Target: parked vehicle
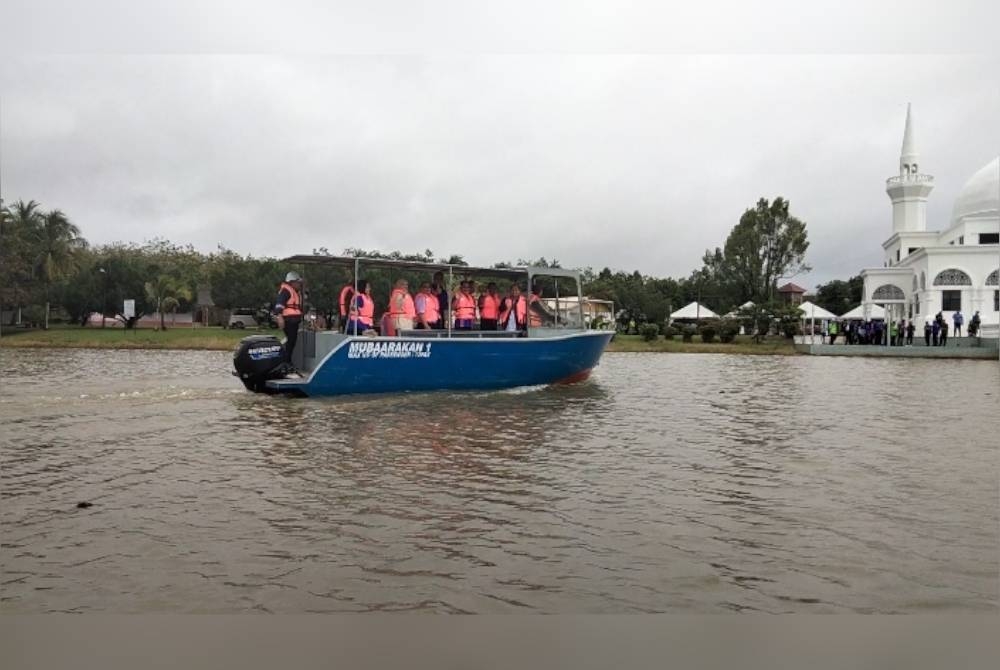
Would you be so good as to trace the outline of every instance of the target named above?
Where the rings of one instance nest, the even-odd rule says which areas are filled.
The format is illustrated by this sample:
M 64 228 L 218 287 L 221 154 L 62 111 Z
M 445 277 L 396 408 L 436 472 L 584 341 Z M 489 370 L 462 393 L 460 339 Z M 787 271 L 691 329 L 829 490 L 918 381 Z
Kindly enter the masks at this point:
M 228 323 L 228 328 L 239 329 L 243 329 L 249 327 L 258 328 L 257 310 L 253 309 L 236 309 L 231 313 Z

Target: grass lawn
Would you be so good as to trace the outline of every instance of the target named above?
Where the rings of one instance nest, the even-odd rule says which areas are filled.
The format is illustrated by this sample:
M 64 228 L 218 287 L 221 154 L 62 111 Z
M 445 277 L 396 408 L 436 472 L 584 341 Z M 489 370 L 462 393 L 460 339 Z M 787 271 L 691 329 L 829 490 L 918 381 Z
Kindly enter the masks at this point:
M 645 342 L 640 335 L 626 335 L 618 334 L 606 350 L 612 352 L 656 352 L 679 353 L 718 353 L 743 354 L 796 355 L 791 338 L 771 337 L 758 344 L 754 343 L 751 336 L 738 336 L 733 343 L 724 344 L 717 341 L 713 343 L 702 343 L 697 335 L 691 343 L 684 343 L 679 336 L 669 341 L 661 337 L 651 342 Z
M 281 333 L 276 330 L 228 330 L 220 327 L 176 328 L 159 331 L 147 328 L 126 331 L 121 328 L 108 328 L 55 325 L 47 331 L 41 329 L 27 330 L 4 328 L 0 340 L 0 347 L 106 348 L 223 350 L 232 351 L 239 340 L 248 335 L 260 333 Z
M 55 325 L 47 331 L 4 328 L 0 340 L 0 347 L 109 348 L 213 350 L 232 351 L 243 337 L 253 334 L 270 333 L 282 338 L 279 330 L 229 330 L 218 327 L 172 328 L 162 331 L 145 328 L 129 331 L 118 328 L 102 328 Z M 779 337 L 770 338 L 756 345 L 749 336 L 738 336 L 734 343 L 703 343 L 696 336 L 693 342 L 685 343 L 678 338 L 668 341 L 661 337 L 652 342 L 644 342 L 640 336 L 618 334 L 607 350 L 617 352 L 718 353 L 795 355 L 791 340 Z

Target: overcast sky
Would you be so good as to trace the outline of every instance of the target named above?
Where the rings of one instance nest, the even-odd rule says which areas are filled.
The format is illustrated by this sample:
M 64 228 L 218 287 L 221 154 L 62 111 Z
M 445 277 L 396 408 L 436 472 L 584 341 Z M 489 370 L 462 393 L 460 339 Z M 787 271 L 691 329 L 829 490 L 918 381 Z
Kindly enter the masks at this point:
M 170 55 L 73 53 L 65 55 L 13 54 L 0 65 L 0 173 L 4 200 L 31 199 L 65 211 L 93 244 L 164 238 L 209 252 L 219 245 L 254 255 L 286 256 L 324 246 L 337 253 L 346 247 L 462 255 L 473 265 L 544 256 L 570 266 L 609 267 L 660 276 L 687 276 L 707 249 L 721 245 L 743 211 L 761 197 L 786 196 L 794 214 L 808 223 L 810 275 L 793 279 L 805 286 L 855 274 L 866 265 L 881 265 L 881 242 L 891 233 L 891 207 L 883 185 L 897 170 L 907 101 L 912 102 L 922 169 L 937 179 L 927 207 L 930 228 L 947 227 L 954 199 L 966 179 L 999 152 L 1000 90 L 996 57 L 952 55 L 848 55 L 526 54 L 188 54 Z

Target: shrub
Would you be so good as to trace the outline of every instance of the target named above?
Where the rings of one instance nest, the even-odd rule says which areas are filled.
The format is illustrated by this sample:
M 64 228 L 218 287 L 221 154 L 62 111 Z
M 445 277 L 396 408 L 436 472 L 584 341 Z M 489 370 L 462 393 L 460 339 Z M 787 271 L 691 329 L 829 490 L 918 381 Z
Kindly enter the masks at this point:
M 663 329 L 663 337 L 669 341 L 673 340 L 677 333 L 677 329 L 670 325 L 665 325 Z
M 697 333 L 697 328 L 692 325 L 687 325 L 682 328 L 682 338 L 683 342 L 692 342 L 693 336 Z
M 641 325 L 639 328 L 639 333 L 644 341 L 649 342 L 655 341 L 659 334 L 659 327 L 655 324 L 646 323 Z
M 782 334 L 787 338 L 791 338 L 801 333 L 798 321 L 784 321 L 781 325 Z
M 732 343 L 735 339 L 739 331 L 739 322 L 732 319 L 723 319 L 719 325 L 719 337 L 721 342 L 726 343 Z
M 712 321 L 708 321 L 701 325 L 698 330 L 703 343 L 712 343 L 715 339 L 717 332 L 717 324 Z

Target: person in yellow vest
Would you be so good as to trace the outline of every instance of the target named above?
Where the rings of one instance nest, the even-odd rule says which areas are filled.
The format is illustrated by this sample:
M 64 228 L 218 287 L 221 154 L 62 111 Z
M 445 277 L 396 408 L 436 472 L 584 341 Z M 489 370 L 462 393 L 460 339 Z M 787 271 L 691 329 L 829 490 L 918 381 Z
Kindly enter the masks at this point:
M 416 318 L 416 311 L 414 301 L 408 290 L 408 281 L 404 279 L 398 279 L 390 295 L 389 306 L 389 313 L 395 335 L 404 330 L 413 330 Z
M 281 285 L 275 302 L 274 311 L 278 327 L 284 331 L 286 337 L 285 350 L 285 363 L 291 364 L 292 356 L 297 340 L 302 320 L 303 308 L 301 295 L 303 283 L 300 275 L 294 271 L 289 271 Z

